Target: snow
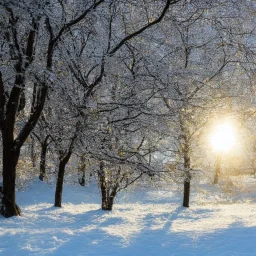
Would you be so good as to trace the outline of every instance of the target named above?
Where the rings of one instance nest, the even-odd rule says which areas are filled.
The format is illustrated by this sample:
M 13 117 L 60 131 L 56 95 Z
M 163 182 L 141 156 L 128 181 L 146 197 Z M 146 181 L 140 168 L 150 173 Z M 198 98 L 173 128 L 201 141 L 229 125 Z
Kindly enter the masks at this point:
M 208 184 L 202 184 L 192 187 L 191 207 L 187 209 L 180 206 L 182 195 L 182 188 L 173 184 L 150 188 L 137 186 L 129 191 L 125 191 L 119 196 L 112 212 L 105 212 L 100 209 L 100 198 L 96 184 L 92 183 L 85 187 L 69 185 L 65 185 L 63 197 L 63 208 L 53 208 L 54 189 L 52 185 L 35 180 L 25 191 L 17 192 L 17 200 L 23 212 L 23 216 L 6 219 L 0 216 L 0 255 L 121 255 L 229 255 L 256 255 L 254 242 L 256 231 L 256 180 L 252 177 L 240 177 L 234 179 L 233 184 L 240 184 L 239 189 L 231 193 L 224 193 L 221 184 L 216 186 Z

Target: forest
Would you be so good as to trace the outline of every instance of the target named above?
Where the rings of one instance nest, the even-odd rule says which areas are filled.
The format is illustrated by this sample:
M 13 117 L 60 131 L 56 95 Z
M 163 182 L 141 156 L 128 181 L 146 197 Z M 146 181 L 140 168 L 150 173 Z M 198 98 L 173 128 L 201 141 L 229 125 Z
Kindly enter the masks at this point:
M 197 203 L 193 193 L 200 195 L 197 189 L 202 183 L 210 189 L 217 189 L 226 195 L 242 186 L 240 180 L 253 178 L 256 174 L 256 134 L 254 130 L 256 119 L 255 53 L 256 49 L 256 2 L 251 0 L 45 0 L 0 0 L 0 155 L 0 222 L 6 218 L 23 215 L 23 209 L 16 197 L 18 193 L 35 183 L 39 187 L 51 185 L 53 189 L 46 191 L 52 195 L 52 205 L 57 208 L 63 208 L 65 186 L 72 184 L 74 190 L 83 189 L 96 189 L 103 213 L 115 210 L 115 202 L 122 193 L 131 193 L 143 186 L 148 193 L 153 189 L 179 187 L 178 205 L 185 209 Z M 31 194 L 37 191 L 36 186 Z

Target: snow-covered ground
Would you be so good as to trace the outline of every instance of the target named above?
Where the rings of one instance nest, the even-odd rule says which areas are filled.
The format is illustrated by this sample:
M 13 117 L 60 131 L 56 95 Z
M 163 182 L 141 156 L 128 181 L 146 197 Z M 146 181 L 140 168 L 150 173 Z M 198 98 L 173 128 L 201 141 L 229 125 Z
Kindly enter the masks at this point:
M 116 256 L 127 255 L 158 255 L 162 256 L 167 255 L 256 255 L 255 243 L 256 227 L 256 179 L 249 177 L 242 179 L 238 177 L 236 181 L 239 186 L 236 192 L 233 188 L 233 193 L 224 193 L 225 186 L 221 187 L 205 184 L 192 188 L 191 208 L 187 209 L 180 206 L 182 198 L 182 189 L 172 184 L 153 188 L 137 187 L 128 192 L 124 192 L 119 196 L 112 212 L 104 212 L 100 210 L 100 198 L 96 185 L 92 183 L 86 187 L 65 185 L 63 197 L 63 208 L 53 208 L 54 187 L 45 183 L 36 181 L 28 187 L 25 191 L 17 193 L 17 201 L 22 209 L 23 217 L 17 217 L 6 219 L 0 216 L 0 255 L 95 255 L 99 256 L 106 255 Z

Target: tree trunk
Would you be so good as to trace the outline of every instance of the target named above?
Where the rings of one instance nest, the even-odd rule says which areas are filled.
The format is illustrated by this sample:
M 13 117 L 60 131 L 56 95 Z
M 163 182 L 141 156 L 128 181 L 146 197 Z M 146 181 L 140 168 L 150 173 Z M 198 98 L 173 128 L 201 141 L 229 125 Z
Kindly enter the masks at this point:
M 216 161 L 215 169 L 214 184 L 217 184 L 219 179 L 220 173 L 221 158 L 221 157 L 222 156 L 218 155 Z
M 184 176 L 185 174 L 184 181 L 184 189 L 183 206 L 185 207 L 189 207 L 190 193 L 190 182 L 191 178 L 190 169 L 190 160 L 189 151 L 189 147 L 186 146 L 184 153 Z
M 190 191 L 190 181 L 186 181 L 185 179 L 184 184 L 184 190 L 183 205 L 185 207 L 189 207 Z
M 108 200 L 108 209 L 105 210 L 112 210 L 115 198 L 116 197 L 116 193 L 114 192 L 112 192 L 109 197 Z
M 79 183 L 81 186 L 85 186 L 85 171 L 83 171 L 82 170 L 83 174 L 81 178 L 78 178 Z
M 71 156 L 71 152 L 68 152 L 66 156 L 62 157 L 60 157 L 59 168 L 58 172 L 58 176 L 56 184 L 55 198 L 55 202 L 54 206 L 57 207 L 61 207 L 62 199 L 63 186 L 65 170 L 66 165 L 68 162 Z
M 107 193 L 107 188 L 105 179 L 104 164 L 102 161 L 100 164 L 100 168 L 98 172 L 99 181 L 100 185 L 101 195 L 102 206 L 102 210 L 108 210 Z
M 15 191 L 16 173 L 16 168 L 20 152 L 20 150 L 13 147 L 13 143 L 11 143 L 5 138 L 3 138 L 3 197 L 2 201 L 1 214 L 6 217 L 16 216 L 21 215 L 21 213 L 20 209 L 16 203 Z
M 35 145 L 35 141 L 32 135 L 31 138 L 31 146 L 30 151 L 31 149 L 30 154 L 33 168 L 36 168 L 36 160 Z
M 41 145 L 41 149 L 40 164 L 40 173 L 39 178 L 42 182 L 43 181 L 46 173 L 46 156 L 48 144 L 47 140 L 48 138 L 47 136 L 46 138 Z
M 26 106 L 24 104 L 25 100 L 24 95 L 25 79 L 25 73 L 27 68 L 33 61 L 37 31 L 39 22 L 32 18 L 33 27 L 29 32 L 27 40 L 27 46 L 25 52 L 27 58 L 22 58 L 21 53 L 16 44 L 14 47 L 19 51 L 19 57 L 14 66 L 16 72 L 14 84 L 9 94 L 7 103 L 4 93 L 4 87 L 1 72 L 0 73 L 0 129 L 2 133 L 3 157 L 3 198 L 0 213 L 6 217 L 9 217 L 22 214 L 16 203 L 15 194 L 16 168 L 20 153 L 20 149 L 30 134 L 37 122 L 43 109 L 47 92 L 47 85 L 37 88 L 34 84 L 34 89 L 31 109 L 29 117 L 25 125 L 21 128 L 19 134 L 14 141 L 14 133 L 16 121 L 17 111 Z M 20 34 L 17 31 L 18 26 L 13 26 L 17 22 L 11 9 L 8 9 L 10 19 L 9 19 L 14 35 Z
M 86 181 L 85 178 L 85 171 L 86 167 L 85 160 L 85 155 L 83 155 L 80 157 L 79 172 L 82 172 L 82 177 L 80 178 L 78 178 L 79 183 L 81 186 L 85 186 Z
M 107 185 L 104 168 L 104 164 L 102 161 L 100 164 L 100 169 L 98 172 L 99 181 L 100 185 L 101 195 L 102 207 L 101 205 L 102 210 L 112 210 L 114 202 L 117 192 L 118 186 L 118 182 L 110 187 L 107 186 Z M 109 191 L 112 190 L 111 192 Z
M 105 190 L 101 190 L 102 196 L 102 210 L 107 210 L 111 211 L 113 207 L 114 201 L 116 194 L 117 193 L 111 193 L 110 195 L 109 190 L 108 192 L 106 188 Z

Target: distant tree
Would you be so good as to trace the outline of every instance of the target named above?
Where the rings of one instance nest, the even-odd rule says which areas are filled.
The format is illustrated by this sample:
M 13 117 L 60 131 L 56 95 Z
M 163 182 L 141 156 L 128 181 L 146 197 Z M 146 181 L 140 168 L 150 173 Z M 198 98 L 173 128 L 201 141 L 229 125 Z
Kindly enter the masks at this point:
M 32 133 L 33 138 L 36 138 L 40 146 L 40 150 L 41 150 L 40 154 L 39 173 L 39 178 L 42 182 L 45 179 L 46 175 L 46 160 L 48 148 L 53 141 L 51 134 L 51 124 L 47 121 L 44 113 L 42 113 L 41 117 L 39 120 L 37 127 Z

